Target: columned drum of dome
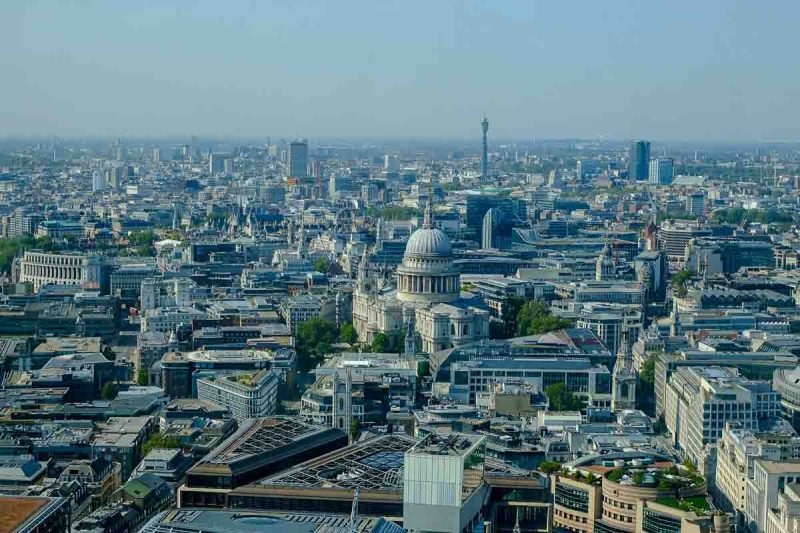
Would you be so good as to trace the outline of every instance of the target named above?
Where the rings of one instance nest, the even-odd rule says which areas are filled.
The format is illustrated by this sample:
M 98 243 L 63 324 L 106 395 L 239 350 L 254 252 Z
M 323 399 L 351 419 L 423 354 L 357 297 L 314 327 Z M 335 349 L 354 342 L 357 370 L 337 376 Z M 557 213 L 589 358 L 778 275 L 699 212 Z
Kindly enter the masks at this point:
M 460 274 L 453 264 L 451 243 L 445 233 L 433 225 L 432 195 L 429 195 L 423 226 L 412 234 L 406 246 L 402 265 L 397 270 L 397 299 L 403 302 L 422 303 L 434 303 L 451 302 L 457 300 L 460 294 Z

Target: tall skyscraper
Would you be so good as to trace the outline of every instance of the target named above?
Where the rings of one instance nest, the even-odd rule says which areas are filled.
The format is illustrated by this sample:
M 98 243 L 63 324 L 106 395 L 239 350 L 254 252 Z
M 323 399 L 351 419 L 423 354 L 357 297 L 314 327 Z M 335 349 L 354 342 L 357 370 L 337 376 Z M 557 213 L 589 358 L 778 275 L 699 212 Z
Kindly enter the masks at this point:
M 702 192 L 695 192 L 688 195 L 686 199 L 686 211 L 700 218 L 705 218 L 705 194 Z
M 483 219 L 481 248 L 485 250 L 495 249 L 495 232 L 496 218 L 497 218 L 495 209 L 491 208 L 485 214 Z
M 650 153 L 650 143 L 647 141 L 636 141 L 630 146 L 629 156 L 628 177 L 633 180 L 638 181 L 648 180 Z
M 211 175 L 232 171 L 233 158 L 232 158 L 231 154 L 225 153 L 211 153 L 209 156 L 209 172 Z M 225 168 L 227 164 L 229 168 Z
M 298 139 L 290 143 L 289 150 L 289 177 L 297 179 L 299 181 L 305 180 L 308 176 L 308 144 L 306 140 L 302 139 Z
M 397 155 L 388 155 L 388 154 L 384 156 L 384 171 L 389 172 L 397 172 L 399 169 L 399 161 Z
M 487 137 L 489 126 L 488 120 L 485 116 L 481 122 L 482 134 L 483 135 L 482 142 L 481 172 L 481 179 L 485 181 L 488 177 L 488 139 Z
M 673 158 L 655 158 L 650 161 L 649 172 L 649 181 L 651 184 L 662 185 L 670 185 L 673 179 L 674 167 Z
M 104 171 L 96 170 L 93 173 L 92 188 L 93 192 L 101 192 L 105 190 L 107 185 L 106 180 L 106 176 Z

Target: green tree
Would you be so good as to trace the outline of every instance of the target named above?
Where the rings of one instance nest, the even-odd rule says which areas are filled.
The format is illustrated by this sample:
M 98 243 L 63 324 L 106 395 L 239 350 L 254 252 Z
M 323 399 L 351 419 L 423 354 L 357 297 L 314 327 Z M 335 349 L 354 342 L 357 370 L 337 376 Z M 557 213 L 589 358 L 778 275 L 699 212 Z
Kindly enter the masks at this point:
M 654 388 L 655 376 L 655 363 L 659 354 L 651 354 L 645 361 L 639 373 L 639 387 L 637 390 L 637 403 L 639 408 L 649 414 L 653 414 L 655 405 L 655 392 Z
M 641 381 L 652 386 L 654 385 L 655 375 L 655 370 L 656 354 L 652 354 L 644 363 L 642 369 L 640 373 L 640 377 Z
M 685 269 L 681 269 L 673 275 L 672 279 L 672 283 L 675 288 L 676 295 L 680 297 L 685 296 L 687 290 L 686 286 L 687 282 L 691 279 L 695 272 Z
M 115 384 L 111 381 L 106 381 L 103 385 L 100 392 L 100 398 L 103 400 L 113 400 L 116 396 L 117 393 Z
M 568 391 L 564 382 L 557 382 L 546 387 L 544 392 L 548 398 L 550 410 L 555 411 L 574 411 L 581 410 L 584 406 L 582 401 L 576 397 L 572 392 Z
M 376 353 L 385 353 L 390 351 L 390 340 L 388 336 L 383 333 L 377 333 L 373 338 L 371 345 L 371 350 Z
M 788 224 L 794 221 L 792 214 L 784 210 L 772 209 L 747 209 L 737 207 L 726 209 L 720 209 L 713 212 L 711 217 L 716 221 L 722 223 L 726 223 L 739 225 L 745 222 L 753 222 L 765 224 L 780 223 Z
M 156 236 L 154 232 L 150 231 L 136 231 L 129 234 L 128 241 L 131 246 L 150 246 L 156 241 Z
M 151 435 L 142 445 L 142 455 L 145 456 L 154 449 L 171 449 L 180 448 L 180 442 L 177 437 L 171 436 L 165 436 L 162 432 L 158 432 Z
M 358 338 L 355 329 L 352 324 L 348 323 L 342 323 L 339 330 L 339 341 L 350 344 L 357 342 Z
M 517 334 L 518 326 L 518 317 L 521 310 L 525 303 L 525 299 L 515 295 L 513 296 L 509 296 L 503 301 L 502 308 L 502 317 L 505 327 L 505 331 L 501 333 L 503 336 L 497 338 L 509 338 L 514 336 Z
M 115 361 L 116 359 L 116 353 L 110 346 L 106 346 L 103 350 L 103 352 L 102 352 L 106 359 L 110 361 Z
M 54 252 L 59 250 L 60 246 L 53 241 L 50 237 L 43 237 L 37 238 L 28 235 L 10 239 L 0 239 L 0 273 L 9 272 L 13 263 L 13 259 L 24 251 L 34 249 L 49 252 Z
M 300 370 L 306 372 L 316 367 L 319 362 L 323 359 L 325 355 L 331 352 L 331 347 L 337 340 L 338 334 L 338 330 L 335 323 L 319 318 L 314 318 L 298 325 L 296 334 L 297 350 Z
M 533 300 L 531 301 L 526 301 L 517 314 L 517 329 L 516 334 L 520 336 L 544 334 L 548 332 L 571 327 L 572 323 L 568 320 L 556 317 L 551 314 L 548 306 L 543 300 Z
M 692 213 L 683 211 L 681 212 L 659 212 L 657 216 L 657 222 L 662 222 L 666 220 L 696 220 L 698 217 Z
M 361 425 L 360 422 L 357 418 L 353 417 L 351 420 L 349 430 L 349 435 L 351 440 L 354 441 L 359 437 Z
M 560 463 L 553 461 L 544 461 L 539 464 L 539 470 L 543 473 L 549 475 L 559 471 L 562 465 Z
M 318 272 L 323 274 L 328 272 L 331 264 L 327 257 L 319 257 L 314 264 L 314 269 Z
M 408 207 L 396 206 L 389 206 L 381 209 L 372 207 L 368 208 L 366 212 L 367 216 L 374 218 L 382 218 L 385 220 L 407 220 L 419 216 L 420 212 L 418 209 Z
M 148 370 L 143 368 L 138 370 L 137 377 L 137 384 L 141 386 L 147 386 L 149 377 L 148 376 Z

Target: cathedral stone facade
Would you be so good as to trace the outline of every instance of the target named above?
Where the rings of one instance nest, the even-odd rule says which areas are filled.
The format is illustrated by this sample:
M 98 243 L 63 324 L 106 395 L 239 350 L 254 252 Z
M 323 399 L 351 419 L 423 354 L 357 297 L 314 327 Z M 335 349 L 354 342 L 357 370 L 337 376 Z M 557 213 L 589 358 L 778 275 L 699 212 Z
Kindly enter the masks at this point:
M 405 342 L 407 352 L 412 346 L 417 350 L 428 353 L 450 348 L 459 344 L 488 338 L 489 314 L 479 300 L 460 298 L 460 274 L 454 266 L 450 240 L 444 232 L 434 226 L 432 205 L 429 200 L 422 228 L 415 231 L 407 243 L 402 263 L 397 270 L 397 287 L 391 287 L 386 284 L 370 279 L 368 259 L 365 251 L 360 264 L 353 299 L 353 322 L 360 339 L 368 344 L 378 332 L 395 337 L 397 341 L 396 346 L 404 346 L 403 339 L 414 332 L 414 343 Z

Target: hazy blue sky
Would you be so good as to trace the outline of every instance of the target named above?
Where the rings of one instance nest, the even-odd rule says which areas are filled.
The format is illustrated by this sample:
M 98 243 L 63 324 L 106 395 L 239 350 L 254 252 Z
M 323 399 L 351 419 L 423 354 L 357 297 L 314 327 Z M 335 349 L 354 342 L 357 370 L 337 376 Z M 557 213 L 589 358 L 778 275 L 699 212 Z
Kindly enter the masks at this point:
M 800 140 L 800 74 L 796 33 L 800 4 L 797 0 L 741 1 L 694 0 L 488 1 L 239 1 L 190 2 L 26 0 L 0 2 L 0 136 L 57 135 L 159 136 L 166 135 L 452 137 L 478 137 L 480 116 L 488 114 L 493 137 L 528 139 L 601 136 L 611 139 L 642 137 L 657 140 Z

